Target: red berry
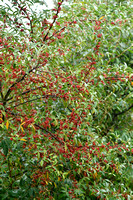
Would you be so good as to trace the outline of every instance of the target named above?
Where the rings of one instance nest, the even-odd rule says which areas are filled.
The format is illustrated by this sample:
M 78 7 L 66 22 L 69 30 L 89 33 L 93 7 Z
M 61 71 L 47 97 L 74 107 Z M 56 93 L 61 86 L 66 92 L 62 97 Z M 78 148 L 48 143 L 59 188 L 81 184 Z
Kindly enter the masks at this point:
M 62 3 L 60 2 L 58 2 L 58 4 L 60 7 Z

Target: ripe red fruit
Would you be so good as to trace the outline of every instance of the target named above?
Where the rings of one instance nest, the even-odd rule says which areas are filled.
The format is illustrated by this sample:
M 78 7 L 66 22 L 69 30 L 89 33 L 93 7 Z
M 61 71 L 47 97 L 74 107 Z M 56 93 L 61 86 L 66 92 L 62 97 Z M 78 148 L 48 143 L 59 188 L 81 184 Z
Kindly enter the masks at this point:
M 58 2 L 58 4 L 60 7 L 62 3 L 60 2 Z
M 53 19 L 56 19 L 57 17 L 57 15 L 55 15 L 54 14 Z

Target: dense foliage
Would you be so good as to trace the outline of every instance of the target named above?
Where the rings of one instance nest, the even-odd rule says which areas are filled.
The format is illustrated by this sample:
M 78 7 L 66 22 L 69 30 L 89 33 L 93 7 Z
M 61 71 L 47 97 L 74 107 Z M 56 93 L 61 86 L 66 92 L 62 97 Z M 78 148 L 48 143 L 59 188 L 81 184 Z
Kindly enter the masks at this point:
M 75 199 L 80 200 L 91 200 L 100 199 L 104 200 L 129 199 L 133 199 L 133 106 L 133 38 L 132 27 L 133 23 L 132 10 L 133 6 L 132 1 L 76 0 L 55 2 L 55 8 L 51 10 L 45 8 L 43 1 L 35 0 L 11 0 L 6 5 L 1 2 L 0 9 L 0 118 L 0 199 L 5 200 L 19 199 L 22 200 L 38 199 L 67 200 Z M 41 11 L 35 10 L 37 4 L 41 4 Z

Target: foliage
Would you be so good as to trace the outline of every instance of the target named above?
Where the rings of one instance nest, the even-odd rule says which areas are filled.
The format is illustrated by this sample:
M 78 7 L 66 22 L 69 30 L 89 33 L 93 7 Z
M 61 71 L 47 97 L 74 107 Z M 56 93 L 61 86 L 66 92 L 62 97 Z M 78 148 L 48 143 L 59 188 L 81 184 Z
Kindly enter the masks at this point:
M 85 1 L 79 0 L 55 2 L 55 8 L 51 10 L 45 8 L 45 2 L 37 0 L 10 0 L 10 4 L 0 5 L 0 46 L 1 50 L 0 57 L 0 158 L 1 169 L 0 174 L 0 199 L 5 200 L 18 199 L 22 200 L 37 199 L 69 200 L 74 199 L 88 200 L 97 199 L 109 200 L 118 199 L 133 199 L 133 161 L 132 157 L 133 151 L 133 127 L 132 123 L 133 119 L 133 82 L 132 65 L 133 47 L 132 42 L 133 36 L 131 31 L 133 22 L 132 13 L 132 1 L 99 1 L 93 0 Z M 41 4 L 42 8 L 39 12 L 33 8 L 37 3 Z

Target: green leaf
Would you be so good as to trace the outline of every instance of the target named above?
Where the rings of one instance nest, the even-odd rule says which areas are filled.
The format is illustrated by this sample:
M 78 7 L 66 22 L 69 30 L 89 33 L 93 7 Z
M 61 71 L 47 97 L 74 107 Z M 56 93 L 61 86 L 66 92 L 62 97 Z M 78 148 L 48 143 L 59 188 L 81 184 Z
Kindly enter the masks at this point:
M 6 156 L 7 156 L 9 148 L 8 147 L 8 142 L 7 144 L 6 140 L 2 140 L 1 145 L 2 149 L 3 147 L 3 151 L 5 155 Z
M 9 196 L 11 197 L 18 198 L 20 194 L 20 190 L 18 189 L 14 190 L 12 190 L 8 191 Z

